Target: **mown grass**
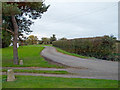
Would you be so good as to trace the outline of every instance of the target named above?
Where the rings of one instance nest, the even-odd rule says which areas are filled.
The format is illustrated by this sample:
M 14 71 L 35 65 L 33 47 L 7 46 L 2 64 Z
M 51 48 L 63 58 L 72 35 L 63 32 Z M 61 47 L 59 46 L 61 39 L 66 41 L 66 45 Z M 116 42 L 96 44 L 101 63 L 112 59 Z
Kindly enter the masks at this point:
M 57 51 L 62 53 L 65 54 L 78 57 L 80 58 L 89 59 L 96 59 L 94 57 L 90 57 L 79 55 L 74 53 L 70 53 L 66 51 L 59 48 L 55 47 Z
M 55 77 L 51 77 L 35 76 L 21 76 L 17 75 L 16 77 L 16 81 L 8 82 L 6 82 L 6 75 L 3 75 L 2 87 L 5 88 L 118 88 L 118 81 L 116 80 L 104 80 L 100 79 L 102 80 L 96 79 L 88 79 L 72 78 L 65 78 Z
M 46 67 L 51 68 L 52 67 L 61 68 L 61 66 L 57 66 L 57 65 L 50 64 L 46 61 L 44 59 L 40 54 L 40 52 L 45 48 L 40 46 L 40 45 L 31 45 L 27 46 L 21 46 L 18 48 L 18 52 L 19 60 L 22 59 L 24 63 L 24 65 L 14 65 L 13 62 L 13 47 L 2 48 L 2 66 L 5 67 Z
M 56 71 L 44 70 L 30 70 L 18 69 L 14 69 L 13 71 L 17 73 L 19 72 L 26 73 L 38 73 L 51 74 L 70 74 L 66 71 Z M 2 72 L 7 72 L 7 69 L 2 69 Z

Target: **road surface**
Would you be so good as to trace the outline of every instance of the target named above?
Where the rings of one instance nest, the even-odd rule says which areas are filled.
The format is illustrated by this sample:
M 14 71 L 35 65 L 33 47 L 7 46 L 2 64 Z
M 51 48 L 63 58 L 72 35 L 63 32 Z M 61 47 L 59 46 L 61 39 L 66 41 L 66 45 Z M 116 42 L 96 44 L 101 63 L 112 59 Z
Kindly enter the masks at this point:
M 105 79 L 109 79 L 118 80 L 118 62 L 108 61 L 104 60 L 90 59 L 84 59 L 73 56 L 68 55 L 60 53 L 59 51 L 58 53 L 54 47 L 46 46 L 44 50 L 41 53 L 42 56 L 55 62 L 60 63 L 64 65 L 70 66 L 72 68 L 68 68 L 68 72 L 75 73 L 80 76 L 88 77 L 92 77 Z

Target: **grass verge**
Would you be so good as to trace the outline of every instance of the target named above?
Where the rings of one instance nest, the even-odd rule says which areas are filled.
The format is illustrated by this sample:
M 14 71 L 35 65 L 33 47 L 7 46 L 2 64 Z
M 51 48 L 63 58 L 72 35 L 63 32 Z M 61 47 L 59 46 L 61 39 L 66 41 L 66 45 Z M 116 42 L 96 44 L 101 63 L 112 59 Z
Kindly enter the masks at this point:
M 78 57 L 80 58 L 89 59 L 96 59 L 94 57 L 90 57 L 79 55 L 74 53 L 70 53 L 66 51 L 59 48 L 55 47 L 57 51 L 62 53 L 65 54 Z
M 72 78 L 65 78 L 55 77 L 51 77 L 35 76 L 24 76 L 16 75 L 16 81 L 10 82 L 6 82 L 6 75 L 3 75 L 2 83 L 2 87 L 5 88 L 118 88 L 118 81 L 116 80 L 104 80 L 100 79 L 102 80 L 96 79 L 88 79 Z
M 27 46 L 21 46 L 18 48 L 18 52 L 19 60 L 22 59 L 24 64 L 25 65 L 14 65 L 13 62 L 13 47 L 2 48 L 2 66 L 5 67 L 46 67 L 50 68 L 52 67 L 59 68 L 63 68 L 62 66 L 58 66 L 56 65 L 50 64 L 46 61 L 44 59 L 41 55 L 40 57 L 40 52 L 45 48 L 40 46 L 40 45 L 31 45 Z
M 14 69 L 14 72 L 19 73 L 17 72 L 28 73 L 38 73 L 51 74 L 70 74 L 66 71 L 56 71 L 44 70 L 30 70 L 18 69 Z M 2 72 L 7 72 L 7 69 L 2 69 Z

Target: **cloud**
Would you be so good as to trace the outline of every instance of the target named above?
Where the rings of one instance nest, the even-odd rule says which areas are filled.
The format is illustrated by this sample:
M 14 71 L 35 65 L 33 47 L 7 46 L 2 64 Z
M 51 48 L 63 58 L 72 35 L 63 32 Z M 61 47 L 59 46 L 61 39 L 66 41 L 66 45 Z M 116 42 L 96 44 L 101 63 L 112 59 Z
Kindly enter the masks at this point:
M 53 35 L 51 34 L 56 34 L 57 38 L 63 38 L 61 37 L 72 38 L 78 38 L 85 37 L 98 36 L 114 34 L 117 38 L 118 30 L 118 19 L 117 14 L 118 16 L 117 3 L 115 2 L 77 2 L 60 2 L 48 1 L 50 2 L 45 2 L 51 5 L 47 12 L 44 14 L 43 14 L 42 18 L 35 21 L 34 25 L 30 26 L 33 31 L 32 35 L 33 34 L 36 35 L 40 38 L 39 39 L 42 37 L 49 37 Z

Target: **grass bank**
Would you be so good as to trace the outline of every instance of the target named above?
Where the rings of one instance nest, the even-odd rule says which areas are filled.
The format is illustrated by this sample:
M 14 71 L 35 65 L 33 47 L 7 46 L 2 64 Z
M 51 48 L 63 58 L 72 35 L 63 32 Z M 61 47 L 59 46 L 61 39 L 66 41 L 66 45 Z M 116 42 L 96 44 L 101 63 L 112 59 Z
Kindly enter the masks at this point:
M 6 75 L 3 75 L 3 79 L 2 84 L 3 88 L 117 88 L 118 86 L 118 81 L 114 80 L 106 80 L 92 79 L 88 79 L 72 78 L 65 78 L 55 77 L 51 77 L 35 76 L 21 76 L 17 75 L 16 78 L 17 78 L 16 81 L 10 82 L 6 82 Z
M 2 48 L 2 66 L 5 67 L 48 67 L 49 68 L 53 67 L 57 68 L 61 68 L 61 66 L 57 66 L 57 65 L 50 64 L 46 61 L 44 59 L 40 54 L 40 52 L 45 48 L 39 45 L 30 45 L 28 46 L 21 46 L 18 48 L 18 52 L 19 60 L 22 59 L 24 63 L 24 65 L 14 65 L 13 62 L 13 47 Z

